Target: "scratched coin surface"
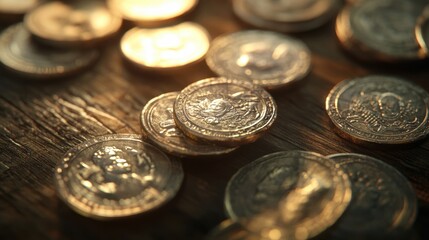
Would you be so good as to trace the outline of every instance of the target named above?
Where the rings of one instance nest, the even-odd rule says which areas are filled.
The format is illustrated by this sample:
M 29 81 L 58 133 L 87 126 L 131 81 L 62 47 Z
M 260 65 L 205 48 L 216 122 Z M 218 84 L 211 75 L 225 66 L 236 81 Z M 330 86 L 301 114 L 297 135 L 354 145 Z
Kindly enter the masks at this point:
M 182 132 L 176 125 L 173 116 L 173 107 L 175 100 L 179 93 L 180 92 L 169 92 L 171 93 L 166 93 L 154 98 L 147 103 L 143 109 L 141 115 L 141 121 L 143 129 L 147 134 L 147 136 L 150 140 L 163 149 L 172 154 L 180 156 L 205 156 L 225 154 L 235 150 L 235 148 L 228 148 L 195 141 L 187 137 Z
M 209 34 L 201 25 L 190 22 L 186 22 L 175 25 L 161 28 L 134 28 L 130 30 L 122 37 L 120 45 L 122 53 L 126 59 L 138 66 L 143 68 L 156 69 L 165 69 L 181 67 L 197 61 L 203 58 L 208 50 L 209 46 Z
M 18 24 L 10 27 L 2 32 L 0 36 L 0 62 L 11 71 L 24 75 L 31 78 L 47 78 L 64 76 L 65 75 L 75 73 L 90 65 L 96 61 L 99 55 L 98 50 L 88 50 L 84 51 L 78 50 L 60 50 L 40 45 L 34 42 L 30 34 L 25 28 L 23 24 Z
M 121 26 L 122 22 L 121 18 L 115 16 L 108 10 L 103 1 L 90 1 L 80 0 L 66 2 L 54 1 L 43 4 L 33 10 L 26 15 L 24 22 L 29 31 L 33 34 L 40 40 L 51 45 L 62 47 L 93 45 L 111 36 L 117 32 Z
M 379 160 L 368 156 L 357 154 L 344 153 L 327 156 L 342 167 L 348 176 L 351 182 L 352 194 L 352 199 L 349 206 L 342 216 L 336 224 L 332 232 L 340 239 L 393 239 L 386 236 L 398 234 L 410 228 L 413 224 L 415 220 L 417 212 L 417 200 L 413 188 L 406 178 L 397 170 L 393 167 Z
M 326 110 L 333 123 L 339 130 L 340 135 L 348 137 L 357 142 L 365 143 L 390 144 L 404 144 L 413 142 L 423 138 L 429 133 L 428 112 L 429 96 L 427 92 L 418 86 L 404 80 L 398 78 L 386 76 L 378 76 L 376 75 L 346 80 L 336 85 L 330 92 L 326 100 Z
M 293 22 L 308 21 L 319 17 L 329 11 L 337 4 L 338 4 L 338 0 L 270 0 L 266 1 L 254 0 L 245 0 L 247 6 L 249 6 L 250 10 L 260 17 L 273 21 L 284 22 Z
M 375 1 L 360 1 L 355 4 L 350 4 L 345 7 L 338 16 L 336 29 L 337 35 L 341 42 L 346 42 L 343 46 L 353 54 L 361 58 L 365 58 L 386 61 L 416 60 L 424 58 L 422 51 L 417 42 L 415 34 L 415 27 L 418 18 L 425 3 L 423 0 L 404 1 L 398 0 L 379 0 Z M 354 52 L 364 52 L 359 55 Z
M 135 22 L 140 24 L 151 23 L 160 23 L 176 18 L 185 14 L 193 9 L 197 4 L 199 0 L 143 0 L 145 1 L 137 0 L 108 0 L 107 3 L 110 9 L 125 20 Z
M 208 78 L 191 84 L 182 90 L 178 96 L 174 104 L 174 115 L 177 126 L 188 136 L 194 139 L 229 146 L 234 146 L 255 141 L 265 132 L 270 128 L 276 118 L 277 112 L 276 104 L 270 94 L 263 89 L 246 80 L 237 80 L 222 78 Z
M 170 159 L 162 152 L 153 146 L 142 141 L 139 135 L 114 134 L 98 137 L 78 145 L 66 153 L 63 159 L 58 164 L 55 171 L 56 186 L 59 196 L 75 211 L 85 216 L 97 219 L 105 219 L 123 217 L 153 210 L 171 199 L 178 191 L 183 179 L 183 172 L 180 163 Z
M 285 239 L 306 239 L 315 236 L 336 222 L 349 204 L 351 197 L 350 183 L 347 176 L 335 162 L 316 153 L 301 151 L 286 151 L 266 155 L 250 163 L 242 168 L 232 177 L 227 186 L 225 196 L 225 205 L 227 213 L 233 220 L 252 219 L 246 227 L 249 231 L 260 233 L 275 230 Z
M 217 38 L 213 41 L 206 57 L 207 65 L 216 73 L 221 76 L 238 79 L 244 79 L 251 80 L 256 84 L 268 89 L 278 88 L 302 79 L 307 76 L 310 70 L 311 60 L 311 53 L 305 43 L 297 39 L 273 32 L 253 30 L 248 30 L 225 35 Z

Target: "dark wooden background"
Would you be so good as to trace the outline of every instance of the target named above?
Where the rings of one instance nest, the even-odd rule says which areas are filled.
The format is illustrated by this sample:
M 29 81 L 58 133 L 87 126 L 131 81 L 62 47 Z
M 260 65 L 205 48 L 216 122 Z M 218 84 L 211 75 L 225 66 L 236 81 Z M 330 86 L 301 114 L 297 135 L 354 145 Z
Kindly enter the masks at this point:
M 343 152 L 363 153 L 379 158 L 400 170 L 412 182 L 419 199 L 419 214 L 413 235 L 418 235 L 422 239 L 429 239 L 427 228 L 429 224 L 428 204 L 429 200 L 429 139 L 415 146 L 398 149 L 369 148 L 357 145 L 341 138 L 334 133 L 324 109 L 325 97 L 333 86 L 344 79 L 373 73 L 394 75 L 406 78 L 429 91 L 429 73 L 428 62 L 415 63 L 410 66 L 365 64 L 357 61 L 342 52 L 335 37 L 332 21 L 321 28 L 294 36 L 306 42 L 312 51 L 312 71 L 306 79 L 294 87 L 272 92 L 278 106 L 278 118 L 270 131 L 255 143 L 243 146 L 231 154 L 211 159 L 182 159 L 185 176 L 183 186 L 173 201 L 158 210 L 125 220 L 100 222 L 77 215 L 60 201 L 53 186 L 54 167 L 68 149 L 92 137 L 112 133 L 141 133 L 139 119 L 140 111 L 148 100 L 162 93 L 180 90 L 194 81 L 214 75 L 203 62 L 174 74 L 151 73 L 134 70 L 126 65 L 121 58 L 118 45 L 121 33 L 105 45 L 102 57 L 96 65 L 87 71 L 74 77 L 43 82 L 20 79 L 4 70 L 0 69 L 0 239 L 200 239 L 225 218 L 223 204 L 224 190 L 228 180 L 240 167 L 263 155 L 281 150 L 294 150 L 298 149 L 318 152 L 324 155 Z M 187 20 L 198 22 L 207 28 L 213 38 L 221 34 L 250 28 L 234 17 L 230 2 L 225 0 L 202 0 L 194 12 L 187 16 Z

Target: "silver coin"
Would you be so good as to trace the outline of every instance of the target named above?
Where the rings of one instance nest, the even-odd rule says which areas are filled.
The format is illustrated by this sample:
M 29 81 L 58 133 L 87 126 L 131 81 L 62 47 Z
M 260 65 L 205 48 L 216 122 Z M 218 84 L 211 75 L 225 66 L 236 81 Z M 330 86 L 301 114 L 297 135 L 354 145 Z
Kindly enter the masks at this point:
M 211 70 L 221 76 L 237 79 L 245 79 L 252 80 L 254 84 L 270 89 L 281 87 L 302 79 L 309 74 L 311 63 L 311 53 L 305 43 L 297 39 L 276 33 L 265 31 L 250 30 L 237 32 L 218 37 L 212 42 L 211 47 L 206 57 L 206 61 Z
M 246 0 L 233 0 L 232 5 L 234 13 L 243 21 L 258 28 L 262 28 L 276 31 L 285 32 L 301 32 L 310 30 L 318 27 L 326 23 L 334 14 L 337 10 L 340 2 L 336 1 L 337 4 L 332 7 L 331 11 L 328 11 L 324 14 L 314 19 L 306 21 L 290 22 L 285 22 L 273 21 L 266 19 L 262 18 L 252 11 L 246 2 Z
M 99 55 L 98 50 L 88 50 L 84 51 L 76 50 L 60 50 L 38 45 L 38 44 L 33 41 L 30 34 L 21 23 L 10 27 L 1 33 L 0 38 L 0 62 L 9 69 L 15 72 L 31 78 L 45 78 L 58 77 L 74 73 L 90 65 L 96 61 Z
M 270 154 L 256 160 L 240 169 L 230 180 L 226 189 L 225 204 L 227 213 L 233 220 L 244 219 L 250 219 L 246 225 L 249 231 L 259 233 L 275 230 L 285 239 L 304 239 L 313 237 L 332 225 L 341 215 L 349 203 L 351 196 L 350 184 L 347 176 L 335 162 L 315 153 L 300 151 L 287 151 Z
M 193 139 L 226 146 L 233 147 L 243 144 L 253 142 L 263 135 L 273 124 L 277 115 L 277 107 L 272 97 L 268 92 L 246 80 L 238 80 L 219 77 L 220 78 L 210 78 L 198 81 L 189 85 L 180 92 L 174 104 L 174 115 L 177 126 L 188 136 Z
M 97 219 L 108 219 L 128 216 L 152 210 L 159 207 L 175 196 L 183 180 L 183 173 L 180 163 L 170 159 L 162 152 L 156 148 L 142 141 L 140 136 L 136 135 L 118 134 L 98 137 L 78 145 L 66 153 L 62 161 L 58 163 L 55 173 L 56 186 L 59 195 L 72 209 L 85 216 Z
M 169 92 L 171 93 L 166 93 L 154 98 L 147 103 L 143 109 L 141 115 L 141 121 L 143 129 L 147 134 L 148 138 L 157 145 L 171 154 L 181 156 L 205 156 L 226 154 L 236 149 L 237 148 L 230 148 L 207 144 L 195 141 L 189 138 L 176 126 L 173 115 L 173 107 L 175 100 L 179 93 L 180 92 Z
M 349 177 L 351 182 L 352 194 L 352 199 L 348 208 L 332 230 L 337 239 L 392 239 L 386 237 L 396 235 L 410 228 L 413 224 L 415 220 L 417 211 L 417 200 L 413 188 L 404 176 L 393 167 L 379 160 L 368 156 L 357 154 L 343 153 L 345 154 L 335 154 L 327 157 L 338 163 L 344 170 Z
M 397 78 L 385 76 L 367 76 L 360 78 L 346 80 L 336 85 L 329 94 L 326 100 L 326 110 L 334 125 L 340 130 L 339 132 L 342 136 L 350 138 L 357 142 L 366 143 L 389 144 L 404 144 L 413 142 L 424 138 L 429 132 L 429 96 L 427 92 L 418 86 Z
M 415 60 L 422 59 L 424 56 L 417 42 L 414 31 L 417 20 L 420 15 L 423 5 L 425 1 L 421 0 L 404 1 L 400 0 L 379 0 L 375 1 L 360 1 L 355 4 L 350 4 L 344 8 L 337 18 L 337 24 L 342 24 L 341 30 L 336 29 L 340 39 L 346 36 L 352 39 L 353 43 L 351 47 L 346 48 L 353 54 L 357 47 L 364 58 L 367 54 L 367 58 L 385 61 Z M 341 32 L 348 32 L 346 34 Z

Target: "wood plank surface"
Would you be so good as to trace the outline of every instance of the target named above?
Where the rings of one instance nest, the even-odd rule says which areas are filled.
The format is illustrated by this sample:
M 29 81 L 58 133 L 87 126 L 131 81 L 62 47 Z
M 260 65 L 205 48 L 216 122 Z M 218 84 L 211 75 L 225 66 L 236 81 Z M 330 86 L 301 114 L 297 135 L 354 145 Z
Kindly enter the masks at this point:
M 305 150 L 317 152 L 325 155 L 344 152 L 352 152 L 366 154 L 380 159 L 399 169 L 412 183 L 419 198 L 419 215 L 415 225 L 414 234 L 422 239 L 429 239 L 427 228 L 429 221 L 428 206 L 429 200 L 429 140 L 425 140 L 416 145 L 398 149 L 369 148 L 351 143 L 335 134 L 324 108 L 325 97 L 333 86 L 344 79 L 369 74 L 387 74 L 406 78 L 429 91 L 429 62 L 418 63 L 411 66 L 366 64 L 356 61 L 342 51 L 336 39 L 332 22 L 318 29 L 294 35 L 308 44 L 312 52 L 312 71 L 306 79 L 293 87 L 272 92 L 278 106 L 278 117 L 271 130 L 257 142 L 243 146 L 229 155 L 208 159 L 182 159 L 185 176 L 183 185 L 177 196 L 170 203 L 155 211 L 125 220 L 100 222 L 77 215 L 61 202 L 57 196 L 53 184 L 54 167 L 65 152 L 77 144 L 93 137 L 111 133 L 141 133 L 139 120 L 140 112 L 147 101 L 162 93 L 180 90 L 194 81 L 214 75 L 203 62 L 173 74 L 151 73 L 130 68 L 121 58 L 119 47 L 120 34 L 104 45 L 102 58 L 92 68 L 77 76 L 45 82 L 21 79 L 3 69 L 0 70 L 0 239 L 201 239 L 214 227 L 226 217 L 223 206 L 224 190 L 229 179 L 239 168 L 261 156 L 281 150 Z M 206 27 L 213 38 L 221 34 L 252 28 L 238 21 L 233 14 L 230 1 L 222 0 L 201 0 L 194 12 L 184 19 L 197 22 Z

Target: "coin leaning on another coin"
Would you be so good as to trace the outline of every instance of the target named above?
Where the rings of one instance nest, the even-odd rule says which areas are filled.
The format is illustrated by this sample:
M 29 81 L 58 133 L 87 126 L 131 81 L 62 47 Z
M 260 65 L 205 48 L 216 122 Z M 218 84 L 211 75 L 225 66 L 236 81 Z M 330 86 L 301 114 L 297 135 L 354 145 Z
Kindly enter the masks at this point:
M 178 96 L 174 104 L 174 116 L 176 124 L 186 135 L 195 140 L 204 141 L 209 143 L 232 147 L 255 141 L 270 128 L 277 116 L 277 107 L 271 95 L 263 89 L 246 80 L 238 80 L 223 78 L 208 78 L 191 84 L 184 88 Z
M 104 220 L 129 216 L 152 210 L 159 207 L 175 196 L 180 187 L 183 180 L 183 172 L 180 162 L 170 159 L 162 152 L 153 146 L 142 141 L 140 135 L 122 134 L 114 134 L 94 138 L 79 145 L 68 151 L 63 158 L 57 165 L 55 172 L 55 181 L 58 194 L 61 199 L 75 211 L 85 216 L 96 219 Z
M 169 153 L 178 156 L 186 156 L 199 157 L 226 154 L 236 149 L 237 148 L 230 148 L 208 144 L 201 142 L 194 141 L 183 134 L 183 132 L 176 126 L 173 115 L 173 108 L 174 102 L 179 93 L 180 92 L 169 92 L 171 93 L 166 93 L 152 99 L 146 104 L 141 113 L 141 121 L 143 130 L 147 135 L 148 138 L 157 145 Z

